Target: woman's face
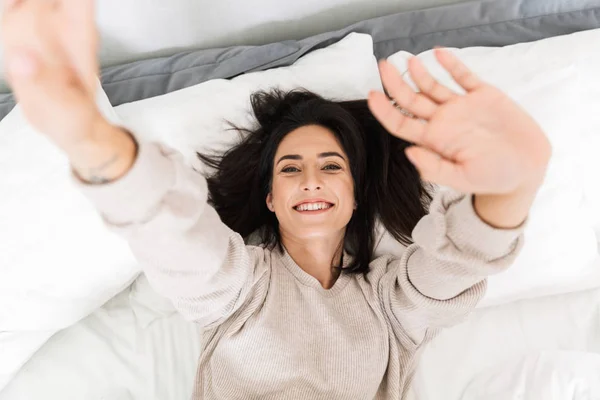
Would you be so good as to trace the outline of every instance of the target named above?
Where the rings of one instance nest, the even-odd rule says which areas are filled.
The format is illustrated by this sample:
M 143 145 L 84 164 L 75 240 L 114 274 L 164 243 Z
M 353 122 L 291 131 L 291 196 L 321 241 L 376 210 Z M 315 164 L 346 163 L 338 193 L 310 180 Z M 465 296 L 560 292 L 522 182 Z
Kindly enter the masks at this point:
M 332 132 L 322 126 L 308 125 L 292 131 L 283 139 L 278 148 L 274 160 L 272 190 L 266 199 L 268 208 L 276 214 L 282 232 L 299 239 L 325 237 L 342 232 L 350 220 L 355 207 L 354 186 L 348 158 Z

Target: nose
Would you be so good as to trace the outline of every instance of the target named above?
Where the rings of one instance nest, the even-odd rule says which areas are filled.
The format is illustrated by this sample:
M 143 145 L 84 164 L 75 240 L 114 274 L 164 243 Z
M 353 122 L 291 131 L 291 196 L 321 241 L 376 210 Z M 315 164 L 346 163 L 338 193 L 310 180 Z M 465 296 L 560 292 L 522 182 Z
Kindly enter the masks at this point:
M 321 190 L 321 186 L 317 185 L 318 186 L 305 185 L 303 189 L 305 191 Z
M 318 173 L 307 169 L 304 175 L 304 180 L 302 183 L 302 189 L 305 191 L 310 191 L 321 190 L 323 186 L 320 180 Z

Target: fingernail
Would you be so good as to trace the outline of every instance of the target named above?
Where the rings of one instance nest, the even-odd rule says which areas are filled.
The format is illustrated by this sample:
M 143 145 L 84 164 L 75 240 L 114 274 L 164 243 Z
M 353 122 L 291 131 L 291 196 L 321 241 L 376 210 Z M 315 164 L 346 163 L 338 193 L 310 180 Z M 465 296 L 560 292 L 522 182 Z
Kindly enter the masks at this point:
M 26 77 L 34 75 L 37 70 L 37 63 L 34 57 L 28 54 L 23 53 L 19 54 L 15 54 L 9 62 L 8 68 L 11 75 L 15 76 Z

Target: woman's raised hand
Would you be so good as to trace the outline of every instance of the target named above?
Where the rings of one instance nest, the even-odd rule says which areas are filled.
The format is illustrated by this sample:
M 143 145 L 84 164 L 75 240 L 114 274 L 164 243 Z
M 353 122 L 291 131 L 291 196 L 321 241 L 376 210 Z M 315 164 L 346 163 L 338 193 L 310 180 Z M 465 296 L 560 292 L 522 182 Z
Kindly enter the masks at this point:
M 541 184 L 551 153 L 551 146 L 545 134 L 533 118 L 499 89 L 481 80 L 453 54 L 447 50 L 438 48 L 434 50 L 438 61 L 467 93 L 457 94 L 435 80 L 416 56 L 409 60 L 409 73 L 420 92 L 415 92 L 404 80 L 395 67 L 385 60 L 380 63 L 382 81 L 388 93 L 395 101 L 396 107 L 383 92 L 372 92 L 369 96 L 369 105 L 373 114 L 390 133 L 414 144 L 406 150 L 406 154 L 419 171 L 423 179 L 468 193 L 481 194 L 508 194 L 525 185 Z M 401 112 L 397 106 L 409 112 L 414 118 Z
M 8 80 L 27 120 L 40 132 L 48 136 L 50 140 L 66 151 L 89 139 L 98 124 L 105 123 L 97 108 L 95 99 L 98 70 L 97 54 L 98 36 L 94 16 L 94 0 L 2 0 L 3 11 L 2 20 L 2 43 L 4 50 L 4 66 Z
M 132 167 L 136 154 L 135 140 L 122 129 L 109 123 L 101 114 L 96 103 L 96 88 L 99 69 L 97 59 L 98 37 L 94 16 L 94 0 L 3 0 L 2 39 L 5 57 L 5 68 L 9 82 L 26 118 L 36 130 L 45 135 L 67 155 L 73 168 L 81 179 L 91 183 L 104 183 L 120 178 Z

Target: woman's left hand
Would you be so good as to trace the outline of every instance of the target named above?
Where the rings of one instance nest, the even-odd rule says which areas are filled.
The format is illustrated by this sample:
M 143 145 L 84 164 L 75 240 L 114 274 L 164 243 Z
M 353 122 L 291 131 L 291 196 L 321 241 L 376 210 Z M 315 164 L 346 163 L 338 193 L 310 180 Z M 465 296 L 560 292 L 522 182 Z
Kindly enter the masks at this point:
M 374 115 L 390 133 L 416 145 L 406 149 L 407 156 L 414 164 L 424 180 L 450 187 L 463 192 L 478 194 L 509 194 L 521 188 L 541 184 L 551 153 L 551 145 L 541 128 L 530 115 L 499 89 L 482 81 L 472 72 L 452 53 L 443 49 L 434 49 L 436 58 L 466 92 L 464 95 L 455 93 L 435 80 L 416 56 L 409 60 L 409 69 L 412 79 L 421 92 L 416 92 L 406 83 L 393 65 L 386 61 L 380 62 L 380 71 L 384 86 L 397 105 L 393 105 L 385 94 L 380 92 L 371 92 L 369 96 L 369 106 Z M 403 114 L 397 106 L 413 114 L 414 118 Z

